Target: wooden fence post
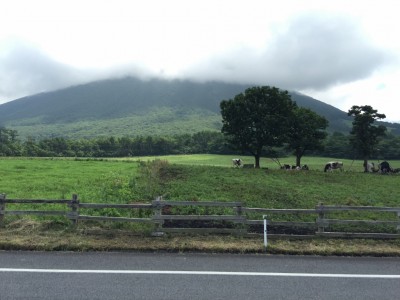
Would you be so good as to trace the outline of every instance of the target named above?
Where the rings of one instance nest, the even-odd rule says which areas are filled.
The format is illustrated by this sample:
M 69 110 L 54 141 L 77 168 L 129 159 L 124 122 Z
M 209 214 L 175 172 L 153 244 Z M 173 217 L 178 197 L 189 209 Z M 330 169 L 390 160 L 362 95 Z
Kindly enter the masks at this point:
M 398 221 L 399 223 L 400 221 L 400 211 L 397 211 Z M 397 231 L 400 231 L 400 224 L 398 224 L 397 227 Z
M 160 196 L 161 197 L 157 197 L 155 201 L 153 201 L 154 209 L 153 219 L 155 220 L 156 226 L 155 231 L 151 234 L 154 236 L 162 236 L 164 235 L 163 228 L 162 230 L 164 221 L 160 218 L 162 214 L 162 210 L 163 206 L 161 202 L 162 201 L 162 197 Z
M 72 194 L 72 199 L 69 206 L 70 206 L 71 210 L 69 214 L 68 213 L 68 217 L 74 225 L 76 225 L 78 221 L 79 215 L 79 202 L 78 197 L 76 194 Z
M 323 222 L 324 222 L 325 215 L 324 210 L 324 206 L 322 202 L 317 206 L 318 213 L 318 217 L 317 221 L 318 225 L 318 233 L 324 233 L 325 226 Z
M 238 222 L 236 226 L 237 228 L 237 234 L 240 235 L 245 235 L 243 234 L 247 233 L 247 228 L 244 228 L 244 226 L 248 226 L 244 224 L 246 223 L 242 221 L 240 223 Z M 242 203 L 241 203 L 237 206 L 236 207 L 236 215 L 238 218 L 238 219 L 243 217 Z
M 5 200 L 6 195 L 4 194 L 0 194 L 0 224 L 3 221 L 5 213 L 5 208 L 6 204 L 4 200 Z

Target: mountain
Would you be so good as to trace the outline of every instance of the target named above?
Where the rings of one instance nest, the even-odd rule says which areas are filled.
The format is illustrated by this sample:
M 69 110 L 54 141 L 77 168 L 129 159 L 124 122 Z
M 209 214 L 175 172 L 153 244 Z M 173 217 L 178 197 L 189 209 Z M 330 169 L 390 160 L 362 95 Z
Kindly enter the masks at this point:
M 17 130 L 22 139 L 29 136 L 39 138 L 61 136 L 69 138 L 87 138 L 101 136 L 112 136 L 163 135 L 189 133 L 193 133 L 204 130 L 221 130 L 221 120 L 219 104 L 223 99 L 230 99 L 250 86 L 246 85 L 217 82 L 198 83 L 190 81 L 153 79 L 145 80 L 130 77 L 92 82 L 55 91 L 38 94 L 22 98 L 0 105 L 0 126 Z M 300 106 L 306 107 L 327 118 L 329 122 L 329 131 L 335 131 L 348 133 L 351 126 L 351 118 L 344 112 L 332 106 L 297 92 L 291 92 L 292 99 Z M 400 124 L 391 124 L 391 130 L 400 132 Z

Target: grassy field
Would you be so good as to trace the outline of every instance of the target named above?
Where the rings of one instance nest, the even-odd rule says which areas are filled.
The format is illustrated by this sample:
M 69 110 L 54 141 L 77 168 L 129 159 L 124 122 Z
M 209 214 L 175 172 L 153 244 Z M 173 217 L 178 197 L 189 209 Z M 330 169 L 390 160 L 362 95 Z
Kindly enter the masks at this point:
M 344 160 L 344 172 L 337 171 L 325 174 L 322 169 L 329 158 L 304 158 L 303 162 L 310 166 L 310 171 L 281 171 L 276 162 L 265 158 L 261 162 L 261 169 L 243 169 L 233 168 L 231 164 L 232 156 L 210 155 L 178 155 L 167 156 L 114 159 L 48 159 L 6 158 L 0 159 L 0 193 L 6 193 L 8 198 L 40 198 L 69 199 L 75 192 L 83 202 L 106 200 L 124 202 L 139 200 L 150 200 L 160 195 L 172 199 L 223 200 L 240 200 L 251 206 L 289 208 L 299 208 L 312 207 L 321 201 L 327 204 L 376 205 L 396 206 L 400 204 L 397 193 L 400 175 L 363 174 L 362 161 Z M 172 172 L 154 181 L 157 170 L 150 170 L 146 163 L 154 160 L 167 161 Z M 281 163 L 293 164 L 294 158 L 279 159 Z M 253 162 L 252 157 L 242 157 L 245 164 Z M 390 161 L 393 166 L 400 166 L 400 161 Z
M 159 156 L 151 156 L 136 158 L 130 158 L 131 160 L 138 161 L 149 161 L 157 159 L 166 160 L 174 164 L 200 165 L 205 166 L 211 166 L 232 167 L 232 158 L 241 158 L 244 164 L 250 164 L 254 163 L 254 158 L 251 156 L 241 156 L 200 154 L 198 155 L 181 155 Z M 325 164 L 329 161 L 334 161 L 339 160 L 334 158 L 318 157 L 304 157 L 301 162 L 302 164 L 307 164 L 311 170 L 323 171 Z M 359 160 L 349 160 L 345 159 L 341 160 L 344 164 L 344 171 L 351 171 L 362 172 L 363 168 L 362 166 L 363 162 Z M 261 158 L 260 164 L 263 169 L 267 168 L 271 170 L 279 169 L 279 165 L 277 161 L 270 158 Z M 287 164 L 291 165 L 295 164 L 295 157 L 284 157 L 277 160 L 282 164 Z M 396 166 L 400 166 L 400 161 L 391 161 L 390 163 Z M 120 160 L 127 160 L 124 158 Z M 374 162 L 378 164 L 378 161 Z
M 400 200 L 398 195 L 400 175 L 363 174 L 362 161 L 343 160 L 345 172 L 323 173 L 323 166 L 330 158 L 305 157 L 302 162 L 310 167 L 310 171 L 288 171 L 280 170 L 276 162 L 266 158 L 261 161 L 262 169 L 238 169 L 231 166 L 232 156 L 202 155 L 181 155 L 177 156 L 148 157 L 117 159 L 50 159 L 0 158 L 0 193 L 6 194 L 8 198 L 47 199 L 70 199 L 74 193 L 78 194 L 80 202 L 111 202 L 116 203 L 147 202 L 161 195 L 166 199 L 179 200 L 213 201 L 241 201 L 248 207 L 283 208 L 312 208 L 320 202 L 326 204 L 387 206 L 400 207 Z M 93 226 L 101 231 L 107 228 L 107 233 L 103 232 L 100 236 L 87 235 L 89 228 L 82 225 L 77 229 L 72 229 L 66 221 L 61 221 L 55 217 L 47 218 L 10 217 L 0 227 L 1 236 L 0 248 L 27 248 L 31 247 L 50 250 L 61 249 L 90 250 L 111 248 L 152 250 L 155 245 L 143 236 L 136 238 L 131 234 L 143 234 L 143 227 L 126 235 L 131 244 L 125 244 L 117 232 L 132 228 L 125 225 Z M 185 237 L 180 240 L 163 238 L 160 244 L 172 251 L 179 251 L 183 249 L 194 250 L 223 248 L 224 243 L 232 248 L 225 251 L 254 252 L 262 251 L 261 245 L 251 246 L 254 241 L 247 239 L 245 245 L 232 247 L 235 238 L 211 238 L 200 240 L 196 246 Z M 330 254 L 348 253 L 344 249 L 349 241 L 332 242 L 314 241 L 303 246 L 303 253 Z M 359 240 L 356 244 L 364 245 L 368 250 L 362 252 L 372 254 L 379 247 L 376 251 L 385 255 L 400 255 L 400 241 L 375 242 Z M 276 241 L 271 247 L 275 247 L 275 253 L 300 253 L 295 242 Z M 294 158 L 281 158 L 280 163 L 293 164 Z M 245 163 L 253 163 L 252 157 L 241 157 Z M 400 161 L 390 161 L 391 165 L 398 168 Z M 360 249 L 353 245 L 351 248 L 354 254 Z M 386 245 L 387 252 L 382 250 L 382 245 Z M 240 240 L 236 240 L 240 244 L 244 243 Z
M 7 198 L 20 198 L 33 199 L 37 198 L 50 199 L 70 199 L 74 193 L 87 200 L 101 196 L 106 195 L 111 182 L 115 183 L 114 189 L 117 190 L 120 186 L 117 184 L 124 183 L 137 175 L 138 164 L 134 162 L 127 162 L 100 160 L 86 160 L 78 161 L 71 159 L 44 159 L 4 158 L 0 160 L 0 193 L 7 194 Z

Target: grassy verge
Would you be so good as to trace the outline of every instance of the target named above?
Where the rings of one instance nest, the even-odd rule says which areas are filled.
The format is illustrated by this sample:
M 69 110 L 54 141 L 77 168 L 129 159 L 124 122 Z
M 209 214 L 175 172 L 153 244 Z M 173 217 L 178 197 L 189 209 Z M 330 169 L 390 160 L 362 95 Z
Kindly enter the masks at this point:
M 161 237 L 156 237 L 120 230 L 105 230 L 97 228 L 85 228 L 57 230 L 46 228 L 46 224 L 42 222 L 36 226 L 32 223 L 24 225 L 30 228 L 5 229 L 0 227 L 0 250 L 65 251 L 126 251 L 153 252 L 157 251 L 168 252 L 199 252 L 222 253 L 249 253 L 295 255 L 330 255 L 353 256 L 400 256 L 400 240 L 339 239 L 318 238 L 307 240 L 285 239 L 270 239 L 266 253 L 264 248 L 262 236 L 248 237 L 239 237 L 219 235 L 168 235 Z

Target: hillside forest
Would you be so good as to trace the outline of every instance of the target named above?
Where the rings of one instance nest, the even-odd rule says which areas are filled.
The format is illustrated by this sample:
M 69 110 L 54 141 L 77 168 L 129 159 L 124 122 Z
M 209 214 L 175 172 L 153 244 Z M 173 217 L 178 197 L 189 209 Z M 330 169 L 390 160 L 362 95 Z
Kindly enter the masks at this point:
M 24 140 L 18 139 L 18 131 L 0 127 L 0 156 L 43 157 L 119 157 L 188 154 L 227 154 L 238 155 L 245 154 L 231 149 L 225 137 L 221 132 L 209 131 L 203 131 L 192 134 L 186 134 L 166 136 L 108 137 L 100 137 L 89 139 L 68 139 L 59 137 L 40 139 L 28 138 Z M 350 143 L 350 135 L 334 132 L 326 137 L 323 143 L 323 149 L 306 153 L 306 155 L 337 158 L 358 159 L 360 158 L 353 148 Z M 387 134 L 379 143 L 371 158 L 382 159 L 400 159 L 400 136 Z M 264 154 L 265 157 L 284 157 L 292 154 L 284 146 L 275 148 L 271 151 Z
M 245 137 L 247 141 L 242 141 L 246 146 L 257 145 L 261 157 L 282 157 L 295 155 L 293 141 L 301 142 L 304 155 L 349 159 L 369 158 L 374 159 L 400 159 L 400 135 L 395 124 L 380 122 L 376 126 L 373 122 L 384 118 L 384 114 L 378 114 L 379 118 L 374 117 L 373 110 L 366 112 L 361 111 L 354 115 L 353 123 L 350 115 L 322 102 L 300 94 L 267 87 L 257 87 L 249 88 L 232 99 L 230 95 L 238 92 L 243 86 L 214 83 L 202 84 L 176 81 L 170 82 L 153 80 L 145 82 L 132 78 L 103 81 L 52 92 L 40 94 L 10 102 L 0 106 L 2 117 L 0 125 L 0 156 L 47 157 L 120 157 L 186 154 L 221 154 L 244 155 L 249 154 L 249 147 L 236 147 L 232 141 L 238 141 L 238 137 Z M 80 120 L 87 120 L 84 128 L 100 128 L 102 134 L 69 135 L 59 130 L 52 133 L 30 135 L 19 133 L 18 128 L 44 128 L 42 133 L 50 128 L 67 128 L 76 124 Z M 364 133 L 360 132 L 362 143 L 368 142 L 371 146 L 358 145 L 354 144 L 354 121 L 361 112 L 360 128 L 370 128 Z M 150 131 L 138 130 L 141 125 L 150 119 L 153 124 Z M 385 127 L 381 136 L 372 139 L 374 128 Z M 142 117 L 138 123 L 131 124 L 133 111 Z M 320 125 L 310 125 L 313 117 L 325 119 Z M 166 107 L 180 114 L 160 115 Z M 248 137 L 254 133 L 262 133 L 256 142 Z M 149 118 L 155 107 L 158 108 L 155 120 Z M 367 150 L 361 158 L 357 147 Z M 280 97 L 269 96 L 275 90 L 279 92 Z M 130 120 L 130 126 L 126 126 L 120 120 Z M 371 118 L 370 123 L 365 123 L 364 116 Z M 154 130 L 154 124 L 159 127 L 160 131 Z M 321 147 L 314 147 L 317 142 L 321 143 Z M 114 115 L 116 119 L 107 120 Z M 284 129 L 282 123 L 288 123 Z M 42 114 L 42 119 L 35 120 Z M 283 140 L 275 141 L 279 137 Z M 260 140 L 261 135 L 265 142 Z M 187 120 L 188 124 L 181 122 Z M 282 105 L 287 102 L 287 107 Z
M 192 134 L 205 131 L 221 131 L 221 120 L 220 101 L 230 99 L 252 86 L 218 82 L 206 82 L 202 83 L 182 80 L 162 80 L 156 79 L 142 80 L 138 78 L 126 77 L 92 82 L 59 90 L 37 94 L 14 100 L 0 105 L 0 126 L 18 131 L 18 136 L 22 141 L 32 137 L 38 139 L 61 137 L 68 139 L 85 139 L 115 137 L 140 137 L 153 136 L 169 137 L 177 135 Z M 329 121 L 327 130 L 330 134 L 337 132 L 348 134 L 351 129 L 352 118 L 348 116 L 346 112 L 324 102 L 294 91 L 289 91 L 291 98 L 300 107 L 308 108 Z M 400 136 L 400 124 L 381 121 L 389 133 Z

